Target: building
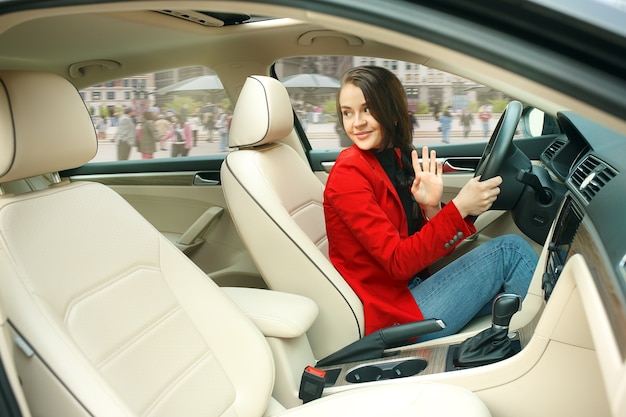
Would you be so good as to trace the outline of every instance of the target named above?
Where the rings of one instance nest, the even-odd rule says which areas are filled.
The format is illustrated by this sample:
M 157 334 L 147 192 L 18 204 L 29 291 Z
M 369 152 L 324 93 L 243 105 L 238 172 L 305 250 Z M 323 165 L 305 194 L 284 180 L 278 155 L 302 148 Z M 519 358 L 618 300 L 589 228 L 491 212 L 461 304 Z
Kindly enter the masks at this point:
M 441 109 L 445 106 L 451 105 L 456 110 L 468 107 L 470 102 L 479 101 L 477 86 L 475 82 L 459 77 L 449 73 L 418 64 L 381 58 L 361 57 L 354 57 L 353 66 L 368 65 L 381 66 L 393 72 L 400 80 L 405 87 L 408 101 L 409 110 L 417 112 L 421 104 L 427 104 L 431 110 L 436 108 Z
M 92 115 L 96 116 L 103 115 L 111 120 L 111 124 L 115 125 L 117 117 L 124 108 L 131 107 L 139 114 L 148 109 L 154 103 L 155 79 L 155 74 L 145 74 L 143 75 L 121 79 L 93 86 L 80 91 L 81 96 L 89 109 Z

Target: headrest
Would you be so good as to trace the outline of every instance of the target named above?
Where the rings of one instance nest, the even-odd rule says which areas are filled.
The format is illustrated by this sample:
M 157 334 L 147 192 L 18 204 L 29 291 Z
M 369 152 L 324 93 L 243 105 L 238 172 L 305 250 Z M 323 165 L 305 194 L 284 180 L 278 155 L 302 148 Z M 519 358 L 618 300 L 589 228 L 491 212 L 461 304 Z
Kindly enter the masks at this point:
M 241 147 L 265 144 L 285 138 L 293 130 L 293 112 L 291 104 L 286 88 L 276 79 L 265 76 L 249 76 L 246 81 L 238 98 L 233 114 L 229 136 L 229 147 Z
M 97 149 L 97 139 L 90 115 L 80 95 L 74 86 L 62 77 L 50 73 L 18 71 L 0 71 L 0 183 L 27 178 L 77 167 L 86 163 L 95 156 Z

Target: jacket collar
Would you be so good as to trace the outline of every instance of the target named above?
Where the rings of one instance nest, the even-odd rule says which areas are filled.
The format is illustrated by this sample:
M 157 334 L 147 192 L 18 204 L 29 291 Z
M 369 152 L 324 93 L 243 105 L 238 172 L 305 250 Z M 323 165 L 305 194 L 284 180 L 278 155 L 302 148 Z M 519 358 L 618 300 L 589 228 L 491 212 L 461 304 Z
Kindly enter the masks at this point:
M 395 188 L 393 184 L 386 173 L 378 160 L 373 152 L 368 150 L 362 150 L 355 145 L 351 147 L 358 152 L 362 157 L 372 168 L 375 172 L 382 180 L 388 190 L 391 191 L 395 201 L 399 208 L 403 210 L 402 204 Z M 397 160 L 400 165 L 400 150 L 397 148 L 394 148 Z

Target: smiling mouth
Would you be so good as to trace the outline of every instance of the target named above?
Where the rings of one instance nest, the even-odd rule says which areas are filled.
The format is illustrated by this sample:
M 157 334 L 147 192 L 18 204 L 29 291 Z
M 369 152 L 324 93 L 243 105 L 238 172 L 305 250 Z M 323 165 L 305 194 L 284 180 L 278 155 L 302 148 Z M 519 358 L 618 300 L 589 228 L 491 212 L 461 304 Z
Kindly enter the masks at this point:
M 354 133 L 354 136 L 358 139 L 363 139 L 369 136 L 372 133 L 369 131 L 360 131 L 362 132 L 358 132 Z

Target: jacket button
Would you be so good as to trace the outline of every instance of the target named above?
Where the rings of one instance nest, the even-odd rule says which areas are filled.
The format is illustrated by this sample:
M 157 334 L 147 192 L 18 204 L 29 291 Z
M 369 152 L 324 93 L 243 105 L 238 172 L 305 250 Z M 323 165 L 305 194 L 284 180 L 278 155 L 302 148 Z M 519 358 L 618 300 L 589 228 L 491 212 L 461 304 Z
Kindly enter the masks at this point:
M 457 237 L 459 238 L 463 238 L 464 237 L 464 233 L 460 231 L 457 233 Z
M 451 239 L 449 242 L 449 243 L 451 246 L 455 244 L 456 240 L 455 239 Z
M 451 245 L 449 243 L 445 243 L 444 246 L 445 249 L 449 249 Z

